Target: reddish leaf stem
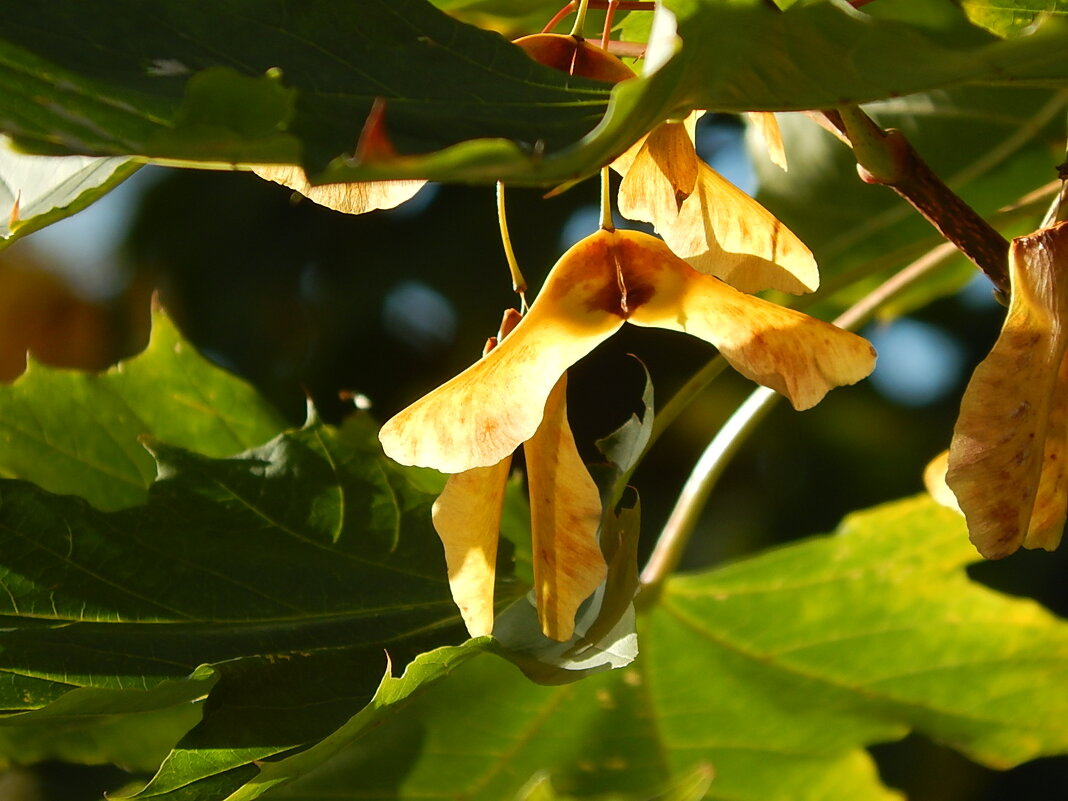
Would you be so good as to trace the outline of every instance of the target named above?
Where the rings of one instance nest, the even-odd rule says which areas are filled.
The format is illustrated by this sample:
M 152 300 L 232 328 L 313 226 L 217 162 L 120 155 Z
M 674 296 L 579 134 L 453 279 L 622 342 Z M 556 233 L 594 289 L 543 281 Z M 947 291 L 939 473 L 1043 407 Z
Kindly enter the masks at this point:
M 620 0 L 610 0 L 607 7 L 600 45 L 601 49 L 607 49 L 609 43 L 613 20 Z
M 656 3 L 649 0 L 590 0 L 588 8 L 596 10 L 610 10 L 614 13 L 614 9 L 627 10 L 654 10 Z M 557 25 L 577 8 L 579 2 L 569 2 L 555 14 L 542 30 L 543 33 L 551 32 Z

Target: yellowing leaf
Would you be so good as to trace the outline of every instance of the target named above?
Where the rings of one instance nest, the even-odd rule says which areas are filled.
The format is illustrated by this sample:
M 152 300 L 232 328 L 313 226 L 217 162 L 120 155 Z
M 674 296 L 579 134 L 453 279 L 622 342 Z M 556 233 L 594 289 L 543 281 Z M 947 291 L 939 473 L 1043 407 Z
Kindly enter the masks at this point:
M 347 214 L 362 214 L 370 211 L 393 208 L 410 199 L 427 183 L 420 180 L 393 180 L 313 185 L 309 183 L 302 168 L 288 165 L 256 165 L 251 170 L 262 178 L 288 187 L 316 203 Z
M 965 393 L 950 450 L 947 479 L 967 519 L 971 540 L 986 558 L 1001 558 L 1023 547 L 1053 549 L 1058 545 L 1065 520 L 1065 497 L 1068 492 L 1064 463 L 1066 447 L 1065 419 L 1068 388 L 1068 369 L 1064 363 L 1068 346 L 1068 281 L 1068 222 L 1014 240 L 1010 251 L 1011 305 L 1000 335 L 988 357 L 977 367 Z
M 765 208 L 703 162 L 699 162 L 699 173 L 694 192 L 683 204 L 675 220 L 656 224 L 657 230 L 674 252 L 698 271 L 718 277 L 744 292 L 756 292 L 771 288 L 797 295 L 812 291 L 819 287 L 818 267 L 810 251 L 790 230 Z
M 524 446 L 530 491 L 534 573 L 537 607 L 544 635 L 554 640 L 567 641 L 572 637 L 577 608 L 606 579 L 607 566 L 597 540 L 602 511 L 598 489 L 582 461 L 566 419 L 566 376 L 562 376 L 546 402 L 544 418 L 536 434 Z
M 1066 474 L 1068 451 L 1068 352 L 1062 359 L 1047 415 L 1046 432 L 1039 485 L 1031 518 L 1023 547 L 1053 550 L 1058 546 L 1062 538 L 1068 507 L 1068 478 Z
M 496 465 L 473 469 L 450 476 L 443 491 L 433 505 L 432 514 L 433 524 L 444 546 L 450 586 L 453 598 L 472 638 L 492 633 L 494 614 L 493 606 L 496 557 L 504 496 L 511 460 L 509 456 Z
M 564 371 L 623 325 L 623 316 L 612 313 L 612 295 L 618 295 L 614 268 L 606 261 L 605 246 L 600 239 L 587 238 L 568 250 L 553 269 L 533 306 L 510 334 L 474 365 L 387 421 L 379 435 L 386 454 L 400 464 L 427 466 L 450 474 L 496 463 L 533 436 L 542 418 L 548 395 Z

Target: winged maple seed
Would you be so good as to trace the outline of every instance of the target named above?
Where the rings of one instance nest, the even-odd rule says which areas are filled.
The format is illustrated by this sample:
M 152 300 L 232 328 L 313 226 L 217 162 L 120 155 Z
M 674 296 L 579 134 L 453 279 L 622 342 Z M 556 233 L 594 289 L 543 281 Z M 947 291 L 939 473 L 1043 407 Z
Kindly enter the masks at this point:
M 788 163 L 781 131 L 775 112 L 748 112 L 746 116 L 759 138 L 763 143 L 770 161 L 784 171 L 788 171 Z
M 949 454 L 946 480 L 967 520 L 971 541 L 986 558 L 1002 558 L 1022 547 L 1052 550 L 1060 543 L 1068 505 L 1068 475 L 1065 463 L 1068 447 L 1068 221 L 1013 240 L 1010 251 L 1011 303 L 1000 335 L 987 358 L 976 369 L 964 395 Z
M 698 112 L 682 121 L 663 123 L 613 162 L 612 167 L 623 175 L 618 194 L 618 208 L 625 217 L 652 223 L 672 251 L 698 271 L 719 277 L 746 293 L 772 289 L 798 294 L 815 290 L 819 283 L 818 267 L 809 249 L 770 212 L 711 168 L 695 153 L 694 136 Z
M 583 463 L 566 419 L 566 374 L 557 381 L 546 403 L 544 416 L 534 436 L 524 444 L 529 486 L 536 603 L 544 634 L 552 639 L 566 641 L 572 638 L 577 607 L 604 581 L 608 569 L 597 539 L 602 514 L 599 492 Z M 492 633 L 496 554 L 504 495 L 512 458 L 510 453 L 494 465 L 470 469 L 451 476 L 432 509 L 433 524 L 444 546 L 451 592 L 472 637 Z M 487 353 L 515 326 L 518 313 L 508 310 L 497 339 L 487 344 Z
M 393 417 L 381 429 L 380 438 L 386 454 L 401 464 L 424 466 L 457 475 L 484 468 L 457 481 L 455 494 L 465 485 L 468 500 L 446 499 L 440 519 L 455 519 L 476 494 L 499 505 L 500 464 L 525 442 L 532 493 L 536 587 L 543 629 L 550 638 L 566 639 L 571 635 L 574 611 L 603 577 L 603 557 L 589 545 L 601 512 L 595 491 L 577 457 L 563 414 L 562 378 L 567 369 L 627 322 L 689 333 L 711 343 L 743 374 L 786 395 L 798 410 L 814 406 L 831 388 L 861 380 L 874 368 L 874 351 L 865 340 L 830 324 L 735 290 L 716 278 L 696 272 L 657 238 L 639 232 L 601 230 L 576 244 L 555 264 L 534 304 L 510 334 L 472 366 Z M 490 624 L 486 568 L 466 572 L 458 568 L 455 575 L 476 631 L 485 632 Z M 495 534 L 500 516 L 486 522 L 472 563 L 491 564 L 490 551 L 484 543 Z M 467 563 L 460 544 L 449 565 Z M 445 534 L 454 543 L 460 543 L 460 534 Z M 561 494 L 575 489 L 574 499 Z
M 392 209 L 412 198 L 426 184 L 426 180 L 388 180 L 312 185 L 302 167 L 282 164 L 251 165 L 251 170 L 260 177 L 290 188 L 320 205 L 348 214 L 361 214 L 375 210 Z M 399 159 L 385 127 L 385 101 L 381 98 L 375 98 L 364 124 L 352 158 L 352 163 L 384 162 Z

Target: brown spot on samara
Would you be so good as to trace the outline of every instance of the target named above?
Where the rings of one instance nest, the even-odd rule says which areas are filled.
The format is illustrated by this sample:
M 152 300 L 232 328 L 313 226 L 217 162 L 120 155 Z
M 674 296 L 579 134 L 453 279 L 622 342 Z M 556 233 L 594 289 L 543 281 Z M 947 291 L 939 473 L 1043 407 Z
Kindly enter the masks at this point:
M 588 311 L 604 311 L 625 319 L 626 315 L 623 310 L 623 304 L 620 287 L 614 282 L 604 285 L 591 294 L 584 303 Z
M 623 247 L 618 248 L 619 258 L 617 262 L 620 272 L 620 285 L 624 288 L 625 298 L 624 313 L 628 317 L 643 305 L 649 302 L 656 295 L 659 269 L 657 265 L 648 261 L 648 254 L 637 248 L 630 247 L 625 242 Z
M 648 281 L 627 282 L 628 316 L 640 307 L 651 300 L 656 295 L 656 287 Z

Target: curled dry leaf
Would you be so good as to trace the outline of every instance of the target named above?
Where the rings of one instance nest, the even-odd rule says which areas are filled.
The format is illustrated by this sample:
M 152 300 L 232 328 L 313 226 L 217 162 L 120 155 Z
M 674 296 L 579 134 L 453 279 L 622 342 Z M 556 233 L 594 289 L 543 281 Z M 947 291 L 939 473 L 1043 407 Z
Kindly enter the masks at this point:
M 1065 461 L 1068 444 L 1068 366 L 1065 362 L 1068 341 L 1068 223 L 1062 223 L 1013 240 L 1010 252 L 1011 303 L 1002 331 L 989 355 L 976 369 L 964 395 L 949 454 L 947 481 L 967 519 L 971 539 L 981 554 L 989 559 L 1005 557 L 1020 547 L 1054 549 L 1062 537 L 1068 499 Z
M 692 195 L 697 182 L 700 162 L 693 145 L 693 127 L 697 118 L 691 114 L 685 123 L 663 123 L 620 157 L 616 162 L 623 170 L 623 179 L 620 184 L 617 201 L 620 213 L 632 219 L 665 222 L 677 218 L 686 199 Z
M 798 411 L 813 407 L 834 387 L 855 383 L 870 374 L 875 364 L 875 351 L 867 340 L 813 317 L 746 294 L 713 277 L 696 272 L 658 240 L 642 235 L 637 240 L 630 231 L 623 239 L 619 257 L 626 266 L 626 281 L 633 294 L 639 295 L 644 287 L 649 287 L 647 301 L 635 305 L 628 318 L 633 324 L 683 331 L 713 344 L 736 370 L 747 377 L 786 396 Z
M 546 402 L 543 419 L 534 436 L 524 444 L 531 501 L 531 523 L 536 605 L 543 634 L 552 639 L 565 642 L 573 636 L 577 609 L 605 579 L 608 567 L 597 540 L 602 516 L 599 491 L 581 459 L 566 418 L 566 374 L 557 381 Z M 443 544 L 451 593 L 472 638 L 493 633 L 496 559 L 504 499 L 512 458 L 511 453 L 496 464 L 451 475 L 432 509 L 432 523 Z M 486 355 L 513 331 L 521 318 L 512 308 L 505 313 L 498 336 L 487 342 Z
M 608 570 L 597 537 L 603 515 L 598 490 L 582 462 L 566 420 L 566 369 L 627 322 L 690 333 L 712 343 L 741 373 L 786 395 L 799 410 L 813 405 L 832 387 L 852 383 L 871 373 L 875 355 L 867 341 L 832 325 L 735 290 L 714 277 L 698 273 L 672 253 L 662 241 L 641 232 L 601 230 L 576 244 L 556 263 L 531 309 L 518 323 L 507 317 L 499 339 L 476 364 L 387 421 L 379 435 L 386 454 L 402 464 L 423 466 L 454 474 L 434 507 L 434 525 L 445 546 L 451 590 L 472 635 L 492 631 L 494 564 L 503 495 L 511 453 L 524 444 L 531 500 L 536 605 L 544 634 L 562 642 L 572 638 L 577 608 L 604 580 Z
M 699 272 L 719 277 L 740 290 L 751 293 L 771 289 L 799 294 L 815 290 L 819 284 L 818 267 L 809 249 L 771 213 L 697 157 L 693 142 L 693 124 L 697 118 L 691 116 L 686 124 L 665 122 L 614 162 L 612 167 L 624 175 L 618 198 L 619 211 L 628 218 L 652 223 L 672 251 Z
M 739 292 L 716 278 L 696 272 L 657 238 L 635 231 L 599 231 L 574 245 L 555 265 L 532 308 L 506 339 L 470 368 L 399 413 L 384 425 L 379 436 L 387 455 L 402 464 L 432 467 L 448 474 L 495 464 L 535 434 L 550 392 L 564 371 L 627 322 L 690 333 L 715 345 L 741 374 L 785 394 L 798 410 L 814 406 L 831 387 L 858 382 L 874 368 L 874 351 L 864 339 L 804 314 Z

